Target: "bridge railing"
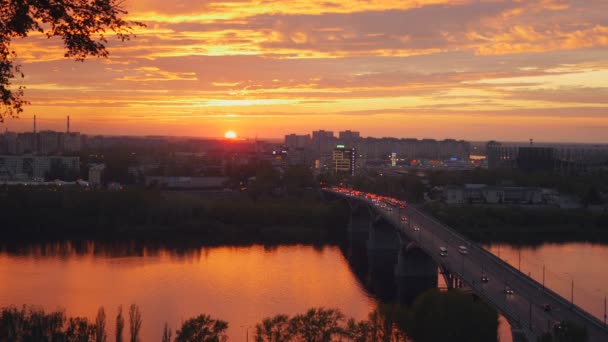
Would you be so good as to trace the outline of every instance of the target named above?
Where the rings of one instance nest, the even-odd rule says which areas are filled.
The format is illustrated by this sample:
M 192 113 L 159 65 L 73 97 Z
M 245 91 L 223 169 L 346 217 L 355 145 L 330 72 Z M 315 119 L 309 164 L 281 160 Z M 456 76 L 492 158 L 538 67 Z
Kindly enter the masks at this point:
M 428 224 L 432 224 L 435 228 L 448 233 L 463 244 L 468 246 L 485 255 L 489 260 L 503 268 L 509 272 L 515 277 L 526 282 L 531 286 L 541 289 L 545 294 L 549 296 L 555 301 L 568 308 L 582 319 L 591 323 L 600 329 L 608 333 L 608 329 L 602 321 L 566 299 L 546 286 L 545 287 L 534 279 L 521 272 L 511 265 L 498 257 L 477 243 L 472 241 L 431 217 L 410 206 L 406 210 L 408 216 L 414 215 L 425 220 Z M 368 199 L 359 197 L 351 197 L 354 199 L 366 202 L 371 206 L 374 206 L 374 203 Z M 331 192 L 348 198 L 345 194 L 328 190 Z M 386 213 L 380 212 L 384 215 Z
M 472 278 L 461 272 L 456 268 L 450 268 L 450 272 L 456 276 L 483 298 L 485 300 L 492 305 L 509 321 L 511 325 L 519 328 L 527 334 L 532 334 L 527 337 L 534 338 L 529 341 L 535 341 L 537 335 L 538 337 L 544 332 L 543 329 L 532 324 L 527 315 L 522 315 L 511 306 L 509 306 L 507 300 L 500 302 L 496 300 L 485 292 L 479 283 L 475 285 L 472 281 Z M 418 246 L 423 249 L 426 253 L 434 258 L 438 264 L 442 264 L 442 260 L 436 258 L 436 252 L 428 244 L 418 240 Z M 385 212 L 379 211 L 388 221 L 399 226 L 399 222 L 393 217 L 387 216 Z
M 408 207 L 408 215 L 412 213 L 416 216 L 421 217 L 433 224 L 436 229 L 440 229 L 448 233 L 459 240 L 463 243 L 474 248 L 485 255 L 495 263 L 500 265 L 512 274 L 529 283 L 530 285 L 540 289 L 554 300 L 569 308 L 580 317 L 585 320 L 590 322 L 599 328 L 608 331 L 608 329 L 604 323 L 600 319 L 567 300 L 559 294 L 518 270 L 510 264 L 495 255 L 477 243 L 473 242 L 431 217 L 414 208 Z

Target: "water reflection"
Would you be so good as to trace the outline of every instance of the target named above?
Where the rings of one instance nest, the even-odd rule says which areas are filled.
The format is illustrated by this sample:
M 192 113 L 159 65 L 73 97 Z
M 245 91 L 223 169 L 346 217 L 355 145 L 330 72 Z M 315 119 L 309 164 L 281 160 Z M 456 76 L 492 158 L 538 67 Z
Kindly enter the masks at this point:
M 105 307 L 109 317 L 113 317 L 118 306 L 136 303 L 141 307 L 143 315 L 142 337 L 144 341 L 160 339 L 165 321 L 174 331 L 184 320 L 202 313 L 207 313 L 229 322 L 228 335 L 233 339 L 239 339 L 252 334 L 254 325 L 265 317 L 270 317 L 280 313 L 292 316 L 303 312 L 312 307 L 338 308 L 348 317 L 363 320 L 383 302 L 397 302 L 411 306 L 417 296 L 428 289 L 437 287 L 437 275 L 432 279 L 395 277 L 395 268 L 399 260 L 397 251 L 371 251 L 364 236 L 354 236 L 339 246 L 303 246 L 299 245 L 247 246 L 207 246 L 194 242 L 122 241 L 71 241 L 28 243 L 5 243 L 0 246 L 0 277 L 7 280 L 0 283 L 0 306 L 15 304 L 40 305 L 48 311 L 65 308 L 69 316 L 84 316 L 93 319 L 100 305 Z M 113 326 L 109 324 L 111 336 Z
M 93 318 L 100 304 L 113 313 L 119 305 L 139 304 L 144 315 L 143 340 L 159 340 L 165 320 L 175 329 L 184 319 L 206 312 L 230 322 L 228 336 L 236 338 L 244 337 L 248 329 L 264 317 L 282 313 L 292 315 L 303 312 L 311 307 L 333 307 L 341 309 L 347 316 L 363 320 L 376 306 L 377 301 L 358 284 L 338 247 L 282 246 L 232 246 L 216 247 L 154 244 L 135 242 L 92 242 L 83 241 L 28 244 L 4 244 L 0 249 L 0 306 L 15 304 L 39 305 L 48 310 L 66 308 L 68 316 L 82 316 Z

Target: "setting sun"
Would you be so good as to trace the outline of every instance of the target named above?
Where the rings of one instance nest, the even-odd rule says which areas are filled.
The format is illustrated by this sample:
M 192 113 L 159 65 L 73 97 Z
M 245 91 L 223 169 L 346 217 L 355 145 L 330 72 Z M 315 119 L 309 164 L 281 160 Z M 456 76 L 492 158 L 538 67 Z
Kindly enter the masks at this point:
M 236 139 L 237 135 L 235 131 L 230 130 L 230 131 L 225 132 L 225 138 L 228 139 Z

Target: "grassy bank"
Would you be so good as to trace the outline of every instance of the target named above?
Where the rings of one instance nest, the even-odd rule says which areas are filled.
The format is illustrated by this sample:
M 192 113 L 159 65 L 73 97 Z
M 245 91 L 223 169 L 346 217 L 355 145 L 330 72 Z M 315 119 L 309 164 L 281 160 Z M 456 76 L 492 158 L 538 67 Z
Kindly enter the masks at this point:
M 457 206 L 448 206 L 438 203 L 433 203 L 423 206 L 423 210 L 459 232 L 477 241 L 484 242 L 509 242 L 531 244 L 552 241 L 608 241 L 608 214 L 602 213 L 594 213 L 583 209 L 579 210 L 563 210 L 556 208 L 495 207 Z
M 288 198 L 253 200 L 245 197 L 213 200 L 208 198 L 204 199 L 191 195 L 174 194 L 169 195 L 149 190 L 131 190 L 119 192 L 13 188 L 0 191 L 0 214 L 3 220 L 0 232 L 7 237 L 100 238 L 114 238 L 121 237 L 136 238 L 169 237 L 174 238 L 195 236 L 213 242 L 312 242 L 329 239 L 345 226 L 347 210 L 343 205 L 311 199 L 292 199 Z

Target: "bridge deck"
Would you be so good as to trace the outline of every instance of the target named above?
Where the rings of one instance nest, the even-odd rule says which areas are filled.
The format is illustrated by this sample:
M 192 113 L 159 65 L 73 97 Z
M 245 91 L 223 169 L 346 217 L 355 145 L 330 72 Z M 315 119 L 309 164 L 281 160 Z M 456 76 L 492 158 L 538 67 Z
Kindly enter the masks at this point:
M 404 209 L 393 208 L 392 211 L 387 211 L 364 197 L 355 197 L 339 192 L 325 190 L 349 199 L 365 202 L 409 239 L 417 242 L 420 247 L 446 269 L 454 274 L 481 297 L 492 305 L 514 325 L 518 326 L 530 341 L 536 341 L 536 337 L 552 329 L 554 324 L 561 321 L 572 321 L 586 328 L 591 342 L 608 342 L 608 329 L 603 322 L 539 283 L 530 277 L 514 268 L 479 245 L 458 234 L 451 229 L 430 217 L 411 207 Z M 448 256 L 440 256 L 439 247 L 447 247 Z M 468 253 L 464 254 L 458 252 L 459 246 L 466 246 Z M 513 289 L 513 294 L 505 294 L 505 287 Z M 550 311 L 544 311 L 544 304 L 552 306 Z M 490 279 L 486 282 L 481 281 L 482 275 Z M 401 215 L 409 219 L 405 222 L 401 221 Z

